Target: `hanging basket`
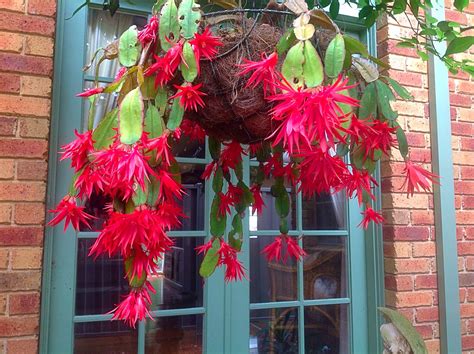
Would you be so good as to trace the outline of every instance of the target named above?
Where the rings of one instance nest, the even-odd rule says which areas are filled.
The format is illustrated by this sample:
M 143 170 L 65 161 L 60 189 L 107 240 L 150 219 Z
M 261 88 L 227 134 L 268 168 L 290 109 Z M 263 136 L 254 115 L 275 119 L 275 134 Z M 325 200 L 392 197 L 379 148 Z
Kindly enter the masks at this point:
M 248 144 L 260 142 L 270 136 L 276 127 L 269 114 L 272 107 L 265 98 L 262 85 L 252 88 L 245 87 L 249 76 L 239 76 L 240 66 L 245 60 L 260 61 L 263 53 L 270 55 L 275 49 L 287 26 L 294 17 L 291 13 L 285 11 L 259 10 L 254 18 L 249 18 L 247 13 L 253 10 L 241 10 L 239 14 L 235 14 L 235 10 L 217 12 L 218 16 L 211 13 L 206 15 L 207 20 L 211 23 L 223 43 L 216 58 L 211 61 L 201 61 L 201 74 L 198 82 L 203 84 L 201 89 L 207 94 L 203 99 L 206 106 L 197 112 L 190 113 L 187 117 L 195 121 L 211 135 L 223 141 L 235 140 L 241 143 Z M 318 50 L 324 50 L 335 33 L 330 31 L 325 31 L 321 33 L 321 42 L 317 44 Z M 284 58 L 280 58 L 278 68 L 280 68 Z

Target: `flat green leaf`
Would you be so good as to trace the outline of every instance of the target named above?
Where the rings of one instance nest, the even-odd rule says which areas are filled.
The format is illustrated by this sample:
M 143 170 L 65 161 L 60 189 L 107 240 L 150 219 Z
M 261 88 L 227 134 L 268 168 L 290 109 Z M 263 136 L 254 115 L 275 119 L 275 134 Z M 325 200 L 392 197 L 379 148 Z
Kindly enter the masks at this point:
M 148 198 L 148 191 L 146 187 L 144 192 L 141 187 L 137 187 L 132 197 L 133 199 L 134 204 L 137 206 L 145 204 Z
M 193 82 L 197 75 L 198 74 L 197 65 L 195 54 L 192 47 L 190 43 L 186 41 L 183 46 L 183 50 L 182 55 L 183 61 L 180 65 L 180 70 L 185 81 L 189 82 Z
M 154 206 L 157 202 L 159 194 L 160 185 L 160 181 L 156 179 L 152 174 L 148 177 L 150 178 L 150 182 L 147 182 L 148 186 L 148 193 L 147 204 L 151 206 Z
M 377 112 L 377 99 L 375 87 L 375 83 L 369 83 L 365 89 L 361 98 L 359 111 L 359 115 L 358 115 L 360 119 L 366 119 L 370 117 L 375 117 Z
M 279 226 L 279 230 L 281 234 L 288 234 L 289 230 L 289 227 L 287 218 L 280 218 Z
M 159 137 L 163 134 L 164 127 L 164 123 L 162 118 L 157 108 L 153 104 L 149 104 L 145 117 L 145 131 L 149 133 L 148 137 L 152 139 Z
M 365 158 L 365 150 L 357 146 L 356 148 L 351 151 L 350 152 L 350 161 L 357 169 L 361 170 L 364 168 Z
M 161 116 L 164 116 L 167 108 L 168 106 L 168 91 L 163 87 L 158 87 L 157 89 L 157 93 L 155 99 L 155 105 L 160 113 Z
M 218 251 L 220 247 L 220 240 L 217 238 L 212 241 L 212 246 L 208 251 L 205 256 L 201 264 L 199 272 L 200 275 L 205 278 L 208 277 L 213 274 L 217 266 L 219 259 Z
M 285 33 L 280 39 L 276 46 L 276 48 L 278 55 L 282 55 L 284 53 L 293 45 L 296 40 L 296 37 L 294 33 L 293 28 L 289 28 Z
M 336 19 L 339 13 L 340 6 L 339 1 L 339 0 L 332 0 L 329 10 L 329 13 L 332 19 Z
M 303 74 L 304 52 L 304 47 L 303 42 L 300 41 L 292 47 L 290 48 L 284 61 L 282 67 L 282 73 L 285 79 L 291 84 L 298 85 L 302 85 Z
M 422 337 L 413 326 L 408 319 L 398 312 L 389 308 L 379 307 L 378 310 L 386 316 L 393 324 L 408 342 L 414 354 L 428 354 L 428 351 Z
M 473 45 L 474 45 L 474 36 L 466 36 L 464 37 L 459 37 L 454 39 L 450 42 L 444 55 L 445 56 L 458 53 L 465 52 Z
M 404 130 L 397 124 L 396 136 L 397 138 L 399 150 L 402 156 L 402 157 L 406 158 L 408 155 L 408 145 L 406 136 Z
M 178 17 L 179 23 L 181 27 L 181 34 L 185 39 L 189 39 L 193 38 L 198 29 L 199 24 L 201 17 L 201 13 L 199 9 L 200 5 L 194 2 L 194 0 L 183 0 L 180 4 L 178 10 Z
M 405 100 L 412 100 L 414 99 L 410 92 L 404 87 L 400 85 L 397 81 L 389 77 L 383 77 L 386 79 L 393 89 L 398 95 L 400 97 Z
M 164 51 L 167 51 L 179 38 L 180 29 L 180 25 L 178 21 L 178 10 L 174 0 L 168 0 L 162 8 L 161 11 L 159 30 L 159 37 L 161 46 Z M 168 41 L 172 42 L 171 45 Z
M 313 87 L 317 86 L 321 84 L 324 78 L 323 66 L 320 58 L 316 50 L 310 41 L 306 40 L 304 43 L 304 53 L 303 74 L 305 83 L 309 87 Z
M 391 101 L 395 101 L 395 97 L 390 89 L 386 84 L 379 80 L 375 81 L 375 86 L 377 93 L 377 103 L 379 110 L 383 115 L 386 119 L 393 120 L 397 118 L 398 114 L 392 110 L 390 103 Z
M 326 51 L 324 63 L 327 76 L 333 78 L 337 77 L 341 71 L 343 67 L 345 55 L 345 44 L 344 37 L 338 33 L 330 42 Z
M 405 12 L 407 5 L 407 0 L 394 0 L 393 7 L 393 14 L 400 14 L 404 12 Z
M 111 111 L 107 113 L 94 130 L 92 134 L 92 138 L 94 142 L 94 148 L 97 150 L 108 148 L 113 142 L 113 138 L 116 134 L 116 131 L 113 129 L 118 127 L 118 108 L 116 108 Z
M 313 8 L 310 12 L 310 23 L 314 25 L 316 26 L 314 27 L 320 27 L 331 30 L 336 31 L 336 28 L 337 29 L 335 24 L 327 14 L 324 10 L 315 8 Z M 329 0 L 326 6 L 329 5 L 330 1 Z
M 176 130 L 181 124 L 184 114 L 184 109 L 181 105 L 179 101 L 179 98 L 174 98 L 173 101 L 167 124 L 167 128 L 172 131 Z
M 367 57 L 369 54 L 366 46 L 361 42 L 349 35 L 345 34 L 343 35 L 345 46 L 345 48 L 348 54 L 360 54 L 363 56 Z
M 230 246 L 237 250 L 238 251 L 240 251 L 242 246 L 243 240 L 243 228 L 242 219 L 241 219 L 239 214 L 235 214 L 232 221 L 232 228 L 231 232 L 229 232 L 228 238 Z
M 223 236 L 225 231 L 227 218 L 225 214 L 224 216 L 219 215 L 219 211 L 220 199 L 219 195 L 215 195 L 211 205 L 210 218 L 210 232 L 212 236 Z
M 275 198 L 275 209 L 280 218 L 282 217 L 286 217 L 289 213 L 290 207 L 290 202 L 288 194 L 288 192 L 284 191 L 286 192 L 281 194 Z
M 216 194 L 222 191 L 223 185 L 223 171 L 221 167 L 218 167 L 216 170 L 212 180 L 212 186 L 213 190 Z
M 141 137 L 143 130 L 144 106 L 139 88 L 137 87 L 126 95 L 119 107 L 119 127 L 120 141 L 125 144 L 133 144 Z
M 211 156 L 213 160 L 218 160 L 220 157 L 221 148 L 221 144 L 219 140 L 211 136 L 210 136 L 208 140 L 208 148 Z
M 127 30 L 122 34 L 119 40 L 119 61 L 123 66 L 128 67 L 134 66 L 138 59 L 139 53 L 138 32 L 137 27 L 134 25 Z
M 465 8 L 467 8 L 469 4 L 469 0 L 455 0 L 454 3 L 454 5 L 457 10 L 462 12 Z

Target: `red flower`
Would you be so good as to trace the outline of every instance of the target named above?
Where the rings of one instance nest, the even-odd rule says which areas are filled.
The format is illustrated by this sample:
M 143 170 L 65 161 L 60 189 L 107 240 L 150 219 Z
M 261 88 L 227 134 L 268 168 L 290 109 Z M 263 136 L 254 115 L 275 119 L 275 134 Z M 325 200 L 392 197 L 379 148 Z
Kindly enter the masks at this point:
M 60 202 L 56 208 L 49 211 L 49 212 L 58 214 L 47 224 L 50 226 L 55 226 L 60 223 L 63 219 L 65 220 L 64 231 L 66 230 L 70 223 L 76 231 L 79 231 L 80 225 L 81 223 L 90 228 L 88 220 L 95 218 L 91 215 L 87 214 L 84 210 L 85 208 L 77 205 L 75 197 L 69 196 L 65 196 Z
M 407 196 L 413 196 L 414 192 L 423 190 L 427 192 L 431 191 L 431 183 L 439 183 L 436 179 L 440 177 L 422 168 L 421 166 L 413 164 L 409 159 L 405 164 L 404 174 L 406 174 L 406 178 L 402 187 L 403 189 L 406 185 L 407 192 Z
M 61 161 L 67 159 L 71 159 L 71 165 L 77 173 L 85 164 L 89 162 L 88 155 L 94 151 L 94 143 L 92 139 L 92 131 L 87 131 L 81 135 L 76 129 L 74 132 L 77 138 L 68 144 L 61 147 L 63 151 L 62 153 Z
M 223 217 L 227 216 L 225 215 L 227 214 L 231 215 L 231 210 L 230 208 L 234 203 L 232 196 L 227 195 L 221 192 L 219 192 L 219 199 L 218 216 Z
M 152 16 L 149 22 L 138 34 L 138 39 L 144 48 L 148 43 L 150 43 L 154 44 L 156 40 L 159 23 L 156 15 L 155 15 L 153 16 Z
M 104 87 L 98 87 L 94 88 L 87 89 L 83 92 L 75 95 L 77 96 L 75 97 L 90 97 L 90 96 L 102 93 L 104 91 Z
M 164 56 L 165 57 L 154 56 L 156 62 L 150 66 L 145 72 L 145 76 L 150 76 L 156 73 L 155 83 L 155 87 L 159 86 L 163 86 L 170 81 L 178 67 L 181 62 L 182 52 L 182 43 L 178 42 L 169 49 Z
M 246 75 L 253 72 L 247 82 L 246 87 L 256 88 L 259 84 L 263 84 L 264 94 L 269 89 L 271 93 L 275 93 L 275 84 L 278 80 L 278 75 L 276 69 L 278 62 L 278 54 L 274 52 L 268 56 L 264 53 L 261 54 L 261 61 L 252 61 L 244 58 L 244 64 L 238 65 L 243 69 L 237 74 L 241 76 Z
M 213 161 L 206 165 L 206 166 L 204 171 L 200 177 L 204 179 L 207 180 L 212 176 L 210 175 L 214 174 L 218 167 L 217 161 Z
M 171 155 L 170 147 L 168 143 L 168 133 L 165 133 L 159 137 L 153 139 L 147 140 L 147 138 L 145 144 L 149 152 L 150 151 L 155 151 L 157 159 L 161 158 L 165 165 L 165 166 L 169 166 L 170 164 L 172 153 Z
M 77 197 L 82 198 L 85 196 L 89 198 L 93 191 L 99 192 L 104 191 L 105 186 L 106 182 L 101 172 L 96 169 L 94 165 L 88 163 L 80 173 L 75 182 L 74 186 L 78 192 L 77 193 Z
M 206 133 L 196 122 L 189 119 L 184 119 L 181 124 L 180 127 L 182 131 L 183 134 L 188 137 L 192 141 L 196 141 L 200 143 L 204 143 L 206 135 Z
M 236 204 L 240 202 L 242 196 L 244 191 L 243 190 L 240 186 L 233 185 L 232 183 L 229 183 L 228 186 L 227 196 L 232 200 L 234 204 Z
M 170 230 L 177 227 L 181 225 L 181 219 L 187 217 L 183 212 L 181 207 L 171 198 L 165 201 L 159 201 L 159 205 L 157 210 L 157 214 L 161 217 L 161 224 L 165 229 Z
M 173 197 L 182 198 L 183 190 L 181 185 L 172 178 L 172 174 L 162 169 L 161 169 L 158 174 L 157 178 L 160 182 L 159 191 L 159 198 L 161 201 L 164 196 L 169 200 L 173 200 Z
M 362 205 L 363 195 L 364 191 L 369 195 L 371 199 L 375 200 L 375 196 L 373 194 L 371 190 L 371 183 L 376 186 L 378 185 L 376 181 L 366 170 L 360 171 L 353 166 L 351 173 L 347 174 L 344 183 L 348 197 L 353 197 L 354 193 L 357 195 L 359 205 Z
M 257 184 L 255 184 L 249 189 L 252 193 L 254 201 L 252 205 L 252 216 L 256 212 L 258 213 L 256 214 L 261 214 L 262 211 L 265 204 L 262 197 L 261 190 L 261 186 Z
M 264 254 L 269 262 L 273 260 L 278 261 L 282 261 L 282 259 L 285 263 L 289 256 L 296 260 L 300 260 L 307 253 L 299 246 L 297 241 L 290 237 L 286 234 L 282 234 L 276 237 L 274 241 L 268 245 L 262 250 L 262 254 Z M 286 255 L 283 256 L 282 252 L 284 243 L 286 246 Z
M 391 147 L 395 145 L 395 140 L 393 136 L 396 132 L 396 128 L 389 126 L 387 122 L 382 122 L 376 119 L 373 123 L 372 128 L 376 133 L 374 136 L 367 139 L 366 146 L 368 145 L 370 150 L 368 151 L 373 151 L 377 149 L 381 150 L 387 156 L 389 151 Z
M 202 34 L 195 33 L 194 38 L 188 42 L 193 46 L 194 51 L 196 54 L 196 59 L 199 66 L 199 62 L 203 56 L 209 60 L 213 59 L 218 52 L 216 48 L 223 45 L 218 36 L 213 36 L 210 27 L 206 27 Z
M 195 251 L 196 249 L 198 255 L 202 254 L 206 255 L 208 251 L 212 248 L 214 239 L 215 238 L 211 238 L 210 240 L 202 245 L 195 248 Z
M 192 109 L 197 112 L 199 106 L 204 108 L 204 102 L 201 97 L 207 95 L 199 90 L 203 83 L 192 86 L 191 84 L 183 86 L 173 85 L 178 90 L 176 94 L 169 98 L 172 99 L 180 97 L 180 103 L 183 108 L 187 111 Z
M 365 211 L 361 213 L 364 216 L 362 221 L 361 222 L 358 226 L 362 225 L 365 230 L 368 226 L 370 222 L 373 222 L 377 224 L 383 223 L 384 219 L 381 214 L 375 211 L 370 207 L 367 207 Z
M 128 69 L 127 67 L 122 67 L 117 73 L 115 77 L 114 82 L 117 82 L 122 79 L 123 75 L 124 76 Z
M 242 280 L 245 276 L 245 270 L 241 262 L 238 260 L 237 251 L 224 241 L 220 240 L 221 245 L 218 251 L 219 259 L 219 265 L 224 265 L 226 269 L 225 270 L 225 280 L 226 282 L 238 280 Z
M 148 309 L 151 304 L 151 299 L 147 289 L 144 287 L 139 288 L 133 288 L 130 292 L 128 296 L 113 310 L 109 313 L 113 313 L 112 320 L 122 320 L 126 322 L 131 327 L 135 328 L 136 322 L 139 321 L 144 320 L 147 316 L 152 319 L 152 317 Z
M 224 143 L 224 148 L 221 153 L 220 160 L 221 166 L 225 172 L 230 168 L 234 170 L 242 160 L 242 154 L 246 154 L 239 142 L 235 140 L 229 143 Z

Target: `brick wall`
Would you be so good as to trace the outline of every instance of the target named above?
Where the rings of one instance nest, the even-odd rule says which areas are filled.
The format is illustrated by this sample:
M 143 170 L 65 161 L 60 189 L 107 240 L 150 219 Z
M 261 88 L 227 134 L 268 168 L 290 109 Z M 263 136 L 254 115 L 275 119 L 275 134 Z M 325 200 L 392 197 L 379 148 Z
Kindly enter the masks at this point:
M 386 223 L 384 227 L 384 238 L 386 297 L 387 305 L 398 309 L 412 321 L 425 340 L 431 353 L 439 351 L 439 324 L 436 264 L 435 254 L 436 250 L 433 209 L 433 196 L 429 193 L 418 193 L 408 200 L 400 190 L 403 180 L 400 173 L 403 169 L 403 161 L 399 153 L 395 153 L 382 163 L 382 203 Z M 450 78 L 452 135 L 456 200 L 456 210 L 459 263 L 459 270 L 463 347 L 465 353 L 474 352 L 474 270 L 474 106 L 474 82 L 463 73 Z M 411 32 L 407 19 L 401 16 L 397 23 L 391 19 L 380 22 L 378 28 L 378 44 L 379 56 L 391 65 L 390 76 L 407 86 L 415 98 L 413 102 L 398 102 L 396 106 L 400 115 L 400 123 L 406 131 L 411 151 L 412 160 L 424 163 L 426 168 L 430 168 L 431 161 L 428 92 L 427 65 L 418 59 L 413 49 L 397 48 L 396 44 L 401 37 L 411 37 Z M 446 18 L 465 24 L 474 23 L 474 4 L 471 0 L 471 5 L 465 14 L 454 13 L 451 1 L 446 3 Z
M 51 96 L 56 0 L 0 0 L 0 353 L 35 353 L 38 345 L 42 249 L 45 214 L 45 200 L 47 169 L 47 157 Z

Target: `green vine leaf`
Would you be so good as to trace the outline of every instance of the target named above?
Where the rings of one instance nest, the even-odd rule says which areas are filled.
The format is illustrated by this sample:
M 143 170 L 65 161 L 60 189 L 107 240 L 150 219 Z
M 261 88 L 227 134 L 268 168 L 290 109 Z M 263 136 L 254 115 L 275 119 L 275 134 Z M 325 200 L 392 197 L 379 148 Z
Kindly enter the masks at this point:
M 290 84 L 294 84 L 295 86 L 302 85 L 303 81 L 303 64 L 305 59 L 304 54 L 304 47 L 303 42 L 300 41 L 292 47 L 290 48 L 284 61 L 282 67 L 282 73 L 284 77 Z
M 451 41 L 450 42 L 444 55 L 445 57 L 449 55 L 450 55 L 467 51 L 473 44 L 474 46 L 474 36 L 466 36 L 464 37 L 460 37 L 456 38 Z
M 179 6 L 178 11 L 178 20 L 181 27 L 181 34 L 185 39 L 189 39 L 193 38 L 198 29 L 199 24 L 201 17 L 201 13 L 199 9 L 200 5 L 194 2 L 194 0 L 183 0 Z
M 455 0 L 454 3 L 455 8 L 460 11 L 462 12 L 465 8 L 467 8 L 469 4 L 469 0 Z
M 325 61 L 324 59 L 326 73 L 328 77 L 334 78 L 337 77 L 342 70 L 344 62 L 345 56 L 345 44 L 344 37 L 338 33 L 331 41 L 329 44 L 325 54 Z
M 134 66 L 138 59 L 139 54 L 138 33 L 137 27 L 134 25 L 127 30 L 122 34 L 119 40 L 119 61 L 123 66 L 128 67 Z
M 212 246 L 208 251 L 205 256 L 201 264 L 200 268 L 199 273 L 202 277 L 206 278 L 213 274 L 217 266 L 219 259 L 218 251 L 220 247 L 220 240 L 217 238 L 212 241 Z
M 180 103 L 179 101 L 180 101 L 179 97 L 173 99 L 173 101 L 167 124 L 167 128 L 172 131 L 176 130 L 181 124 L 184 114 L 184 109 Z
M 396 131 L 396 135 L 398 143 L 399 150 L 403 158 L 407 158 L 409 152 L 407 139 L 404 130 L 398 125 L 400 124 L 396 123 L 397 130 Z
M 359 112 L 359 119 L 366 119 L 370 117 L 375 117 L 377 112 L 377 97 L 374 83 L 370 83 L 365 89 L 361 98 Z
M 413 100 L 414 98 L 406 88 L 402 86 L 395 80 L 389 77 L 385 77 L 385 76 L 382 78 L 386 79 L 393 89 L 399 96 L 401 98 L 405 100 Z
M 398 115 L 391 107 L 390 101 L 395 101 L 395 97 L 390 89 L 386 84 L 379 80 L 375 81 L 375 86 L 377 93 L 377 103 L 379 110 L 386 119 L 392 120 L 397 119 Z
M 149 133 L 148 137 L 152 139 L 159 137 L 163 134 L 164 127 L 164 123 L 162 118 L 157 108 L 153 104 L 149 104 L 145 117 L 145 131 Z
M 296 39 L 293 28 L 289 28 L 285 33 L 280 39 L 276 46 L 276 48 L 278 55 L 282 55 L 284 53 L 295 43 Z
M 120 141 L 125 144 L 132 144 L 139 140 L 142 134 L 143 130 L 144 106 L 139 87 L 137 87 L 126 95 L 119 108 L 119 127 Z
M 309 87 L 313 87 L 317 86 L 321 84 L 324 78 L 324 74 L 323 67 L 321 60 L 316 50 L 310 41 L 308 39 L 304 43 L 304 53 L 303 74 L 305 83 Z
M 160 22 L 159 29 L 159 37 L 161 46 L 164 51 L 168 51 L 179 38 L 180 29 L 180 25 L 178 19 L 178 10 L 174 0 L 168 0 L 164 5 L 161 10 Z

